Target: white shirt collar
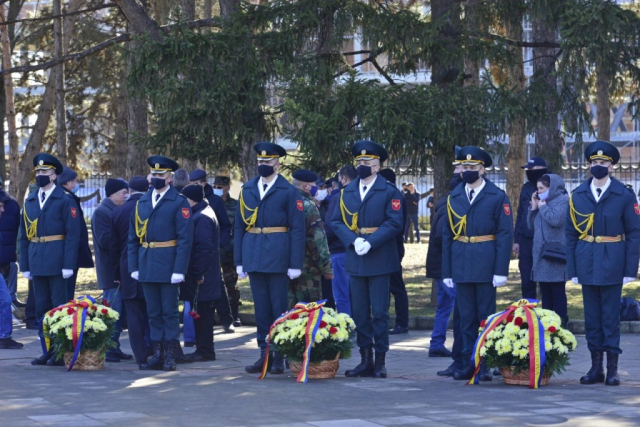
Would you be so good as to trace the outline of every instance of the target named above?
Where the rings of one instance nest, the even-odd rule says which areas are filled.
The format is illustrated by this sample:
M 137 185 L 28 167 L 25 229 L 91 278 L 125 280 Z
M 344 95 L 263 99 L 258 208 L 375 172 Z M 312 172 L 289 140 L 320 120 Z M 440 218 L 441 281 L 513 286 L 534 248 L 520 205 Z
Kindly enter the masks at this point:
M 476 199 L 478 195 L 483 189 L 485 186 L 486 182 L 483 178 L 482 181 L 480 185 L 474 189 L 470 188 L 469 184 L 465 184 L 465 189 L 467 197 L 468 200 L 470 192 L 472 189 L 474 191 L 474 195 L 472 201 L 471 199 L 471 203 L 475 202 Z
M 278 176 L 277 176 L 269 182 L 265 182 L 263 177 L 261 177 L 258 183 L 258 187 L 260 195 L 260 198 L 263 199 L 266 194 L 274 184 L 278 178 Z M 266 190 L 264 186 L 264 185 L 266 184 Z
M 164 196 L 168 191 L 170 189 L 168 188 L 163 192 L 162 193 L 158 192 L 154 187 L 154 189 L 152 193 L 152 207 L 155 208 L 157 204 Z M 161 196 L 159 197 L 156 202 L 156 196 L 159 195 Z
M 597 203 L 599 201 L 609 187 L 611 183 L 611 178 L 607 175 L 607 180 L 605 184 L 601 187 L 596 187 L 594 183 L 595 179 L 591 181 L 590 189 Z M 598 195 L 597 189 L 601 189 L 600 195 Z
M 45 191 L 41 189 L 38 192 L 38 200 L 40 204 L 41 209 L 42 208 L 55 188 L 56 188 L 56 184 L 53 184 L 50 189 Z M 42 201 L 42 193 L 44 193 L 45 197 L 44 201 Z
M 368 193 L 375 183 L 378 177 L 377 174 L 376 174 L 374 179 L 369 183 L 365 185 L 362 180 L 363 179 L 360 179 L 359 184 L 359 188 L 361 199 L 362 200 L 363 200 L 367 193 Z M 364 188 L 366 185 L 366 191 L 365 188 Z

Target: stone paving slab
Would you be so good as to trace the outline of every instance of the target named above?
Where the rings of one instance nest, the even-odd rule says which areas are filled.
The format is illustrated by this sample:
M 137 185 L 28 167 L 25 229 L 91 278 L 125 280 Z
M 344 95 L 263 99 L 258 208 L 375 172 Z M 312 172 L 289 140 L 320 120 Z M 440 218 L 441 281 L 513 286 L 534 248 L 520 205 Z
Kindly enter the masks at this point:
M 621 387 L 585 386 L 579 384 L 579 378 L 589 369 L 590 359 L 583 336 L 578 336 L 579 350 L 573 354 L 567 371 L 539 390 L 505 385 L 498 376 L 493 381 L 473 386 L 435 375 L 436 371 L 447 367 L 451 359 L 427 357 L 430 331 L 412 331 L 408 335 L 391 336 L 391 349 L 387 357 L 389 378 L 382 380 L 345 378 L 342 372 L 358 363 L 355 359 L 342 361 L 338 376 L 331 380 L 312 380 L 306 384 L 297 384 L 290 372 L 260 380 L 244 372 L 244 366 L 253 363 L 258 354 L 254 339 L 255 329 L 241 326 L 234 335 L 215 332 L 217 361 L 179 366 L 177 372 L 139 371 L 134 362 L 107 363 L 103 371 L 67 371 L 62 367 L 31 367 L 30 360 L 38 355 L 40 347 L 35 332 L 19 327 L 13 337 L 27 345 L 21 350 L 0 350 L 0 426 L 104 426 L 108 425 L 161 426 L 185 425 L 295 427 L 459 426 L 546 425 L 581 426 L 637 426 L 640 418 L 640 335 L 623 335 L 620 367 Z M 131 352 L 126 333 L 122 337 L 123 351 Z

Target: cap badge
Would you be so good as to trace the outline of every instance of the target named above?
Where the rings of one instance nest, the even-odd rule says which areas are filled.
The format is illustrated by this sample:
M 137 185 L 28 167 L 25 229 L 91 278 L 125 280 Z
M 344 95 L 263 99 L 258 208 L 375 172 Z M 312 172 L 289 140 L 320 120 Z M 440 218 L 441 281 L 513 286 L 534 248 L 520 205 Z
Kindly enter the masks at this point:
M 159 163 L 156 163 L 155 166 L 156 169 L 159 169 L 160 167 Z
M 599 155 L 603 155 L 603 151 L 601 150 L 600 150 L 596 153 Z
M 43 159 L 42 161 L 41 159 L 39 162 L 39 165 L 43 165 L 44 163 Z
M 361 155 L 365 155 L 366 154 L 366 150 L 363 149 L 361 152 Z
M 472 159 L 472 155 L 471 154 L 467 154 L 466 158 L 467 160 L 471 160 Z

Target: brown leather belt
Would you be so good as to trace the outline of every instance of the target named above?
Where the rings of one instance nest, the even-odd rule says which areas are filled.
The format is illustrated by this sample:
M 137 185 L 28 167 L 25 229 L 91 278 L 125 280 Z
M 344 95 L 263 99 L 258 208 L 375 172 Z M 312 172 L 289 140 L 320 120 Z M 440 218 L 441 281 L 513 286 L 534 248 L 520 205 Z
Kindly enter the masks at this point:
M 623 238 L 621 235 L 613 236 L 593 236 L 589 235 L 582 238 L 580 239 L 582 240 L 591 243 L 595 242 L 596 243 L 612 243 L 619 242 L 623 240 Z
M 482 236 L 473 236 L 469 237 L 465 236 L 458 236 L 458 237 L 454 239 L 463 243 L 479 243 L 483 242 L 492 241 L 496 239 L 496 235 L 484 235 Z
M 253 227 L 248 230 L 249 233 L 256 234 L 261 234 L 280 233 L 284 233 L 289 231 L 287 227 Z
M 378 230 L 378 227 L 371 227 L 365 228 L 367 227 L 363 227 L 356 230 L 356 234 L 359 235 L 361 235 L 372 234 Z
M 50 236 L 34 237 L 29 240 L 33 243 L 42 243 L 54 241 L 65 240 L 65 235 L 52 235 Z
M 177 246 L 177 240 L 169 240 L 171 241 L 157 242 L 143 242 L 142 245 L 143 248 L 162 248 L 173 247 Z

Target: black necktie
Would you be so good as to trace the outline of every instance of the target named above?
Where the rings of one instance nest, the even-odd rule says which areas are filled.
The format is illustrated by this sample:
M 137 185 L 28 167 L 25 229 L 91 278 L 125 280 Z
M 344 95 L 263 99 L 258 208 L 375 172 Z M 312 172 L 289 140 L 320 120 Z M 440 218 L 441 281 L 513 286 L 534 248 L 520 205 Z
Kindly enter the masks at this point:
M 469 201 L 471 202 L 473 198 L 475 192 L 473 191 L 475 190 L 470 190 L 469 195 Z
M 156 204 L 159 200 L 160 196 L 160 194 L 156 194 L 155 200 Z
M 268 184 L 263 184 L 263 192 L 266 192 L 267 190 Z
M 45 196 L 45 192 L 41 192 L 41 202 L 44 203 L 46 195 Z
M 600 198 L 602 193 L 602 189 L 601 188 L 597 188 L 596 191 L 598 195 L 598 199 Z
M 363 186 L 363 192 L 366 192 L 367 188 L 367 186 Z

